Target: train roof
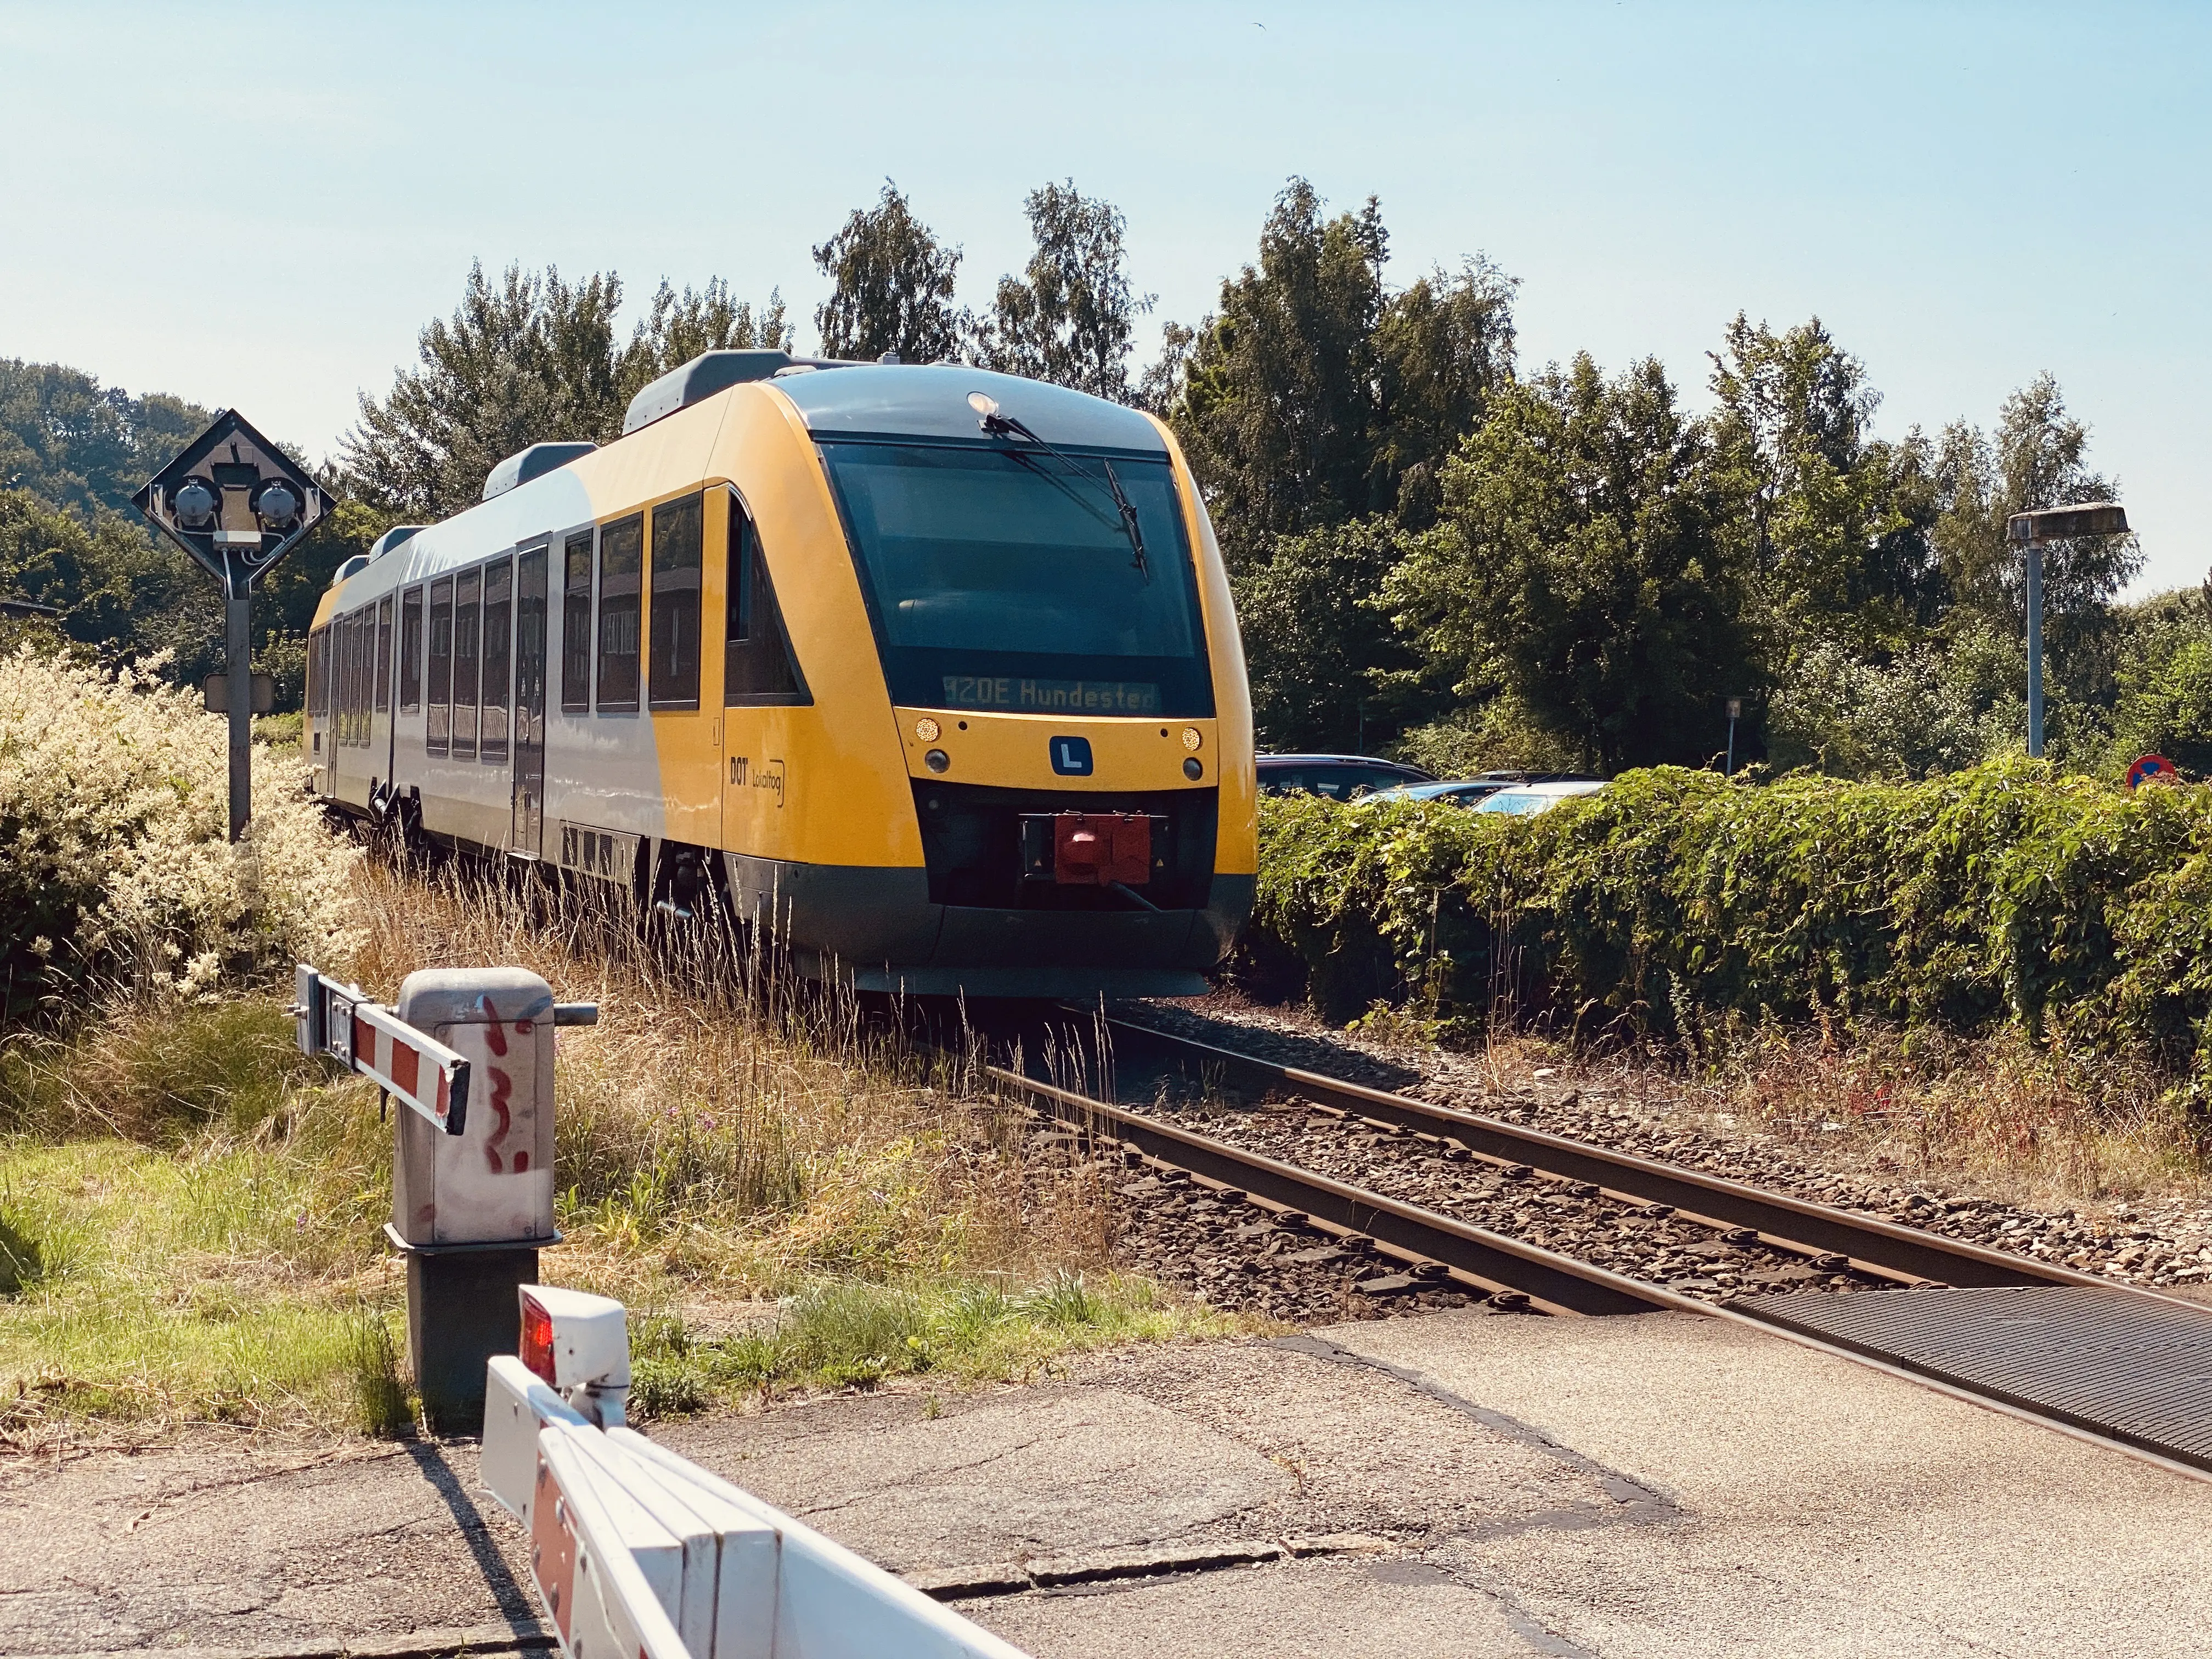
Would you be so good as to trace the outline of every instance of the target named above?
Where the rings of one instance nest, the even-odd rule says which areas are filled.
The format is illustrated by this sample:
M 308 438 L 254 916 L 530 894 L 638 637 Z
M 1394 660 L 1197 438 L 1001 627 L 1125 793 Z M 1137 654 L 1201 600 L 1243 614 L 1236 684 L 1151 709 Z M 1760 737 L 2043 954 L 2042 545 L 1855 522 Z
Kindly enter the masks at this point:
M 862 365 L 778 374 L 772 384 L 796 406 L 811 432 L 821 436 L 981 440 L 978 416 L 967 401 L 970 392 L 981 392 L 996 400 L 1002 410 L 1054 445 L 1164 453 L 1167 446 L 1154 424 L 1141 413 L 1102 398 L 1050 383 L 959 365 Z

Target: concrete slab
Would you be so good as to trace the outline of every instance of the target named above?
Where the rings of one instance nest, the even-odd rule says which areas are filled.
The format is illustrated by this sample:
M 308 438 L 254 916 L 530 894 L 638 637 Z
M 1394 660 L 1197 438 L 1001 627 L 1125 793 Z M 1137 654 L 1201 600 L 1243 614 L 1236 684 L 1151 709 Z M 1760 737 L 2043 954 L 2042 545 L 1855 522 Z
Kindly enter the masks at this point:
M 1098 1355 L 1053 1384 L 963 1395 L 905 1389 L 664 1425 L 658 1436 L 879 1560 L 940 1585 L 1052 1585 L 961 1601 L 962 1610 L 1044 1659 L 1263 1650 L 1279 1655 L 2212 1656 L 2212 1486 L 1730 1324 L 1681 1315 L 1581 1322 L 1448 1313 L 1251 1343 Z M 424 1446 L 271 1455 L 209 1432 L 154 1451 L 0 1462 L 0 1653 L 45 1656 L 161 1650 L 215 1656 L 452 1651 L 469 1643 L 542 1644 L 524 1593 L 520 1534 L 477 1492 L 470 1449 Z
M 910 1393 L 826 1401 L 757 1416 L 670 1425 L 657 1433 L 665 1443 L 896 1571 L 923 1571 L 1205 1538 L 1279 1538 L 1344 1532 L 1416 1538 L 1509 1529 L 1538 1516 L 1608 1513 L 1651 1496 L 1609 1492 L 1602 1475 L 1419 1395 L 1388 1373 L 1272 1344 L 1130 1352 L 1093 1366 L 1084 1382 L 943 1398 Z
M 1142 1654 L 1152 1659 L 1217 1659 L 1224 1654 L 1264 1654 L 1281 1659 L 1376 1659 L 1376 1656 L 1451 1655 L 1456 1659 L 1516 1659 L 1544 1652 L 1541 1632 L 1498 1597 L 1467 1588 L 1440 1569 L 1416 1560 L 1371 1562 L 1303 1561 L 1118 1586 L 1109 1589 L 1038 1593 L 963 1610 L 1038 1659 L 1066 1655 Z
M 161 1650 L 195 1655 L 452 1651 L 464 1644 L 544 1644 L 526 1587 L 526 1554 L 519 1529 L 476 1487 L 473 1446 L 352 1447 L 336 1455 L 243 1445 L 236 1434 L 206 1432 L 154 1450 L 0 1459 L 0 1653 L 18 1656 Z
M 1580 1652 L 1665 1655 L 2212 1655 L 2212 1486 L 1726 1322 L 1676 1315 L 1507 1325 L 1445 1314 L 1419 1322 L 1341 1327 L 1325 1334 L 1346 1354 L 1391 1364 L 1432 1388 L 1465 1395 L 1667 1496 L 1679 1512 L 1666 1526 L 1580 1532 L 1553 1529 L 1445 1542 L 1429 1559 L 1514 1601 Z

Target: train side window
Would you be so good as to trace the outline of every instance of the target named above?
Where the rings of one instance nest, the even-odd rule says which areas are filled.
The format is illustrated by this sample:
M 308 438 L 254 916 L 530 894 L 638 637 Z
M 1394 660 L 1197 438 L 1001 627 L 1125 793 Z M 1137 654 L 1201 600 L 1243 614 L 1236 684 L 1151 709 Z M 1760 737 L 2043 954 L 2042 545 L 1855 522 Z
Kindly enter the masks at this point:
M 565 713 L 589 712 L 592 645 L 592 532 L 587 530 L 566 538 L 564 551 L 561 707 Z
M 453 578 L 448 577 L 434 581 L 429 587 L 428 678 L 426 747 L 429 753 L 443 755 L 448 750 L 451 731 L 450 693 L 452 682 Z
M 598 711 L 626 712 L 638 708 L 641 632 L 640 592 L 643 525 L 641 514 L 605 526 L 600 532 L 598 653 Z
M 394 607 L 392 598 L 386 596 L 379 602 L 377 612 L 377 640 L 374 678 L 374 708 L 379 713 L 389 713 L 391 707 L 392 678 L 392 650 L 393 640 Z
M 704 494 L 696 494 L 655 507 L 652 514 L 649 700 L 652 708 L 694 709 L 699 708 L 702 552 Z
M 401 599 L 399 701 L 402 712 L 410 715 L 419 712 L 422 702 L 422 651 L 423 644 L 422 589 L 419 586 L 407 589 Z
M 345 672 L 344 683 L 345 714 L 345 744 L 355 747 L 359 742 L 361 635 L 360 617 L 355 615 L 346 620 L 344 633 Z
M 488 762 L 503 761 L 507 754 L 509 695 L 511 668 L 513 559 L 502 556 L 487 566 L 483 578 L 482 723 L 479 743 L 479 757 Z
M 452 753 L 457 757 L 473 757 L 477 747 L 480 667 L 480 637 L 483 574 L 481 568 L 466 571 L 456 578 L 454 608 Z
M 754 524 L 740 500 L 732 493 L 729 497 L 728 571 L 725 654 L 725 702 L 727 706 L 805 703 L 811 701 L 799 678 Z

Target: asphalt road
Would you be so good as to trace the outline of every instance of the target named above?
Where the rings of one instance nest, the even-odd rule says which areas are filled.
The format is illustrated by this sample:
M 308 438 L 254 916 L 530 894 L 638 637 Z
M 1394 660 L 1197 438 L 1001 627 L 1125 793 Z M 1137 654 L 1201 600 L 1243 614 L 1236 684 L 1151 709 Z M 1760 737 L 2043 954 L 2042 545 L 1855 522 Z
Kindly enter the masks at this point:
M 1281 1341 L 1128 1352 L 1090 1361 L 1066 1379 L 963 1395 L 913 1388 L 668 1425 L 660 1437 L 883 1563 L 929 1584 L 1003 1587 L 957 1605 L 1041 1659 L 1262 1651 L 1273 1655 L 2212 1655 L 2212 1486 L 1720 1321 L 1672 1315 L 1574 1322 L 1455 1312 L 1337 1328 Z M 316 1457 L 198 1435 L 156 1451 L 0 1464 L 0 1652 L 39 1656 L 161 1650 L 239 1655 L 444 1652 L 459 1644 L 539 1641 L 514 1582 L 522 1562 L 514 1528 L 471 1486 L 473 1449 L 420 1446 Z

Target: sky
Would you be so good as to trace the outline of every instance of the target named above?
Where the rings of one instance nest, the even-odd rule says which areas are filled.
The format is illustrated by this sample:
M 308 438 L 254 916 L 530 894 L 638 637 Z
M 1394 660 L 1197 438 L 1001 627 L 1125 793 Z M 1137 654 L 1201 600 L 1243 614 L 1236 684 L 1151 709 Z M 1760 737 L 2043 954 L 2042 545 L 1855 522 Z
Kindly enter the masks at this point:
M 2212 477 L 2198 461 L 2212 334 L 2203 299 L 2212 243 L 2212 8 L 2160 5 L 1668 3 L 1007 5 L 471 3 L 189 7 L 0 2 L 0 356 L 68 363 L 115 386 L 237 408 L 270 434 L 328 454 L 355 417 L 360 392 L 384 393 L 428 319 L 453 311 L 471 262 L 620 272 L 635 309 L 659 283 L 726 278 L 741 298 L 782 290 L 808 350 L 823 285 L 809 251 L 893 178 L 937 234 L 964 249 L 962 299 L 976 305 L 1029 254 L 1023 197 L 1047 179 L 1068 179 L 1126 213 L 1133 280 L 1158 302 L 1141 336 L 1149 359 L 1160 320 L 1197 321 L 1255 248 L 1259 225 L 1287 177 L 1307 177 L 1335 209 L 1380 198 L 1397 283 L 1480 252 L 1515 277 L 1523 368 L 1588 350 L 1608 368 L 1656 355 L 1693 406 L 1706 403 L 1707 354 L 1738 310 L 1782 328 L 1816 314 L 1867 367 L 1884 436 L 1966 418 L 1988 427 L 2005 397 L 2045 369 L 2057 376 L 2143 541 L 2142 592 L 2199 581 L 2212 562 Z

